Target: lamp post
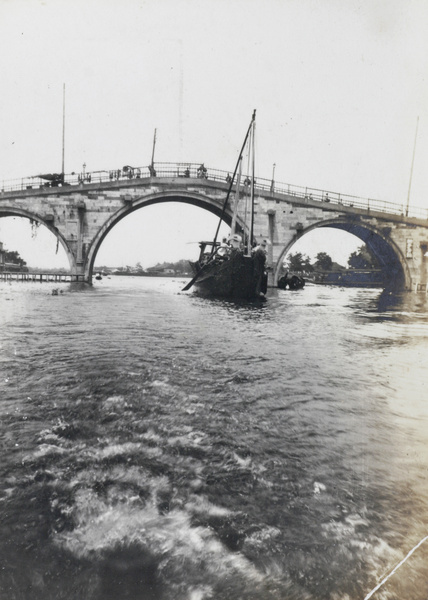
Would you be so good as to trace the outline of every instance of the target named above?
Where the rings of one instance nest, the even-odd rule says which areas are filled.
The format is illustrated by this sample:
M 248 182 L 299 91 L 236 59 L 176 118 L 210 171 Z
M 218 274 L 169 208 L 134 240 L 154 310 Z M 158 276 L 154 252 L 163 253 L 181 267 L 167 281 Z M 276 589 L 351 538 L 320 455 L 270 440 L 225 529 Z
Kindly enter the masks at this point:
M 272 178 L 270 190 L 272 192 L 274 192 L 274 178 L 276 165 L 274 162 L 273 167 Z

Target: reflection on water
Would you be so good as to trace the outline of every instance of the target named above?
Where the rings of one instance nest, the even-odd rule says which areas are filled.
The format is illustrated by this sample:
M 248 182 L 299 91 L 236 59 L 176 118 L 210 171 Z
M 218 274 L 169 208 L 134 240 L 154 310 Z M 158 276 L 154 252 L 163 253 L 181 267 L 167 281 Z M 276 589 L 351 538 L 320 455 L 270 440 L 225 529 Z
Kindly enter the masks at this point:
M 182 280 L 113 277 L 88 288 L 64 286 L 62 295 L 52 296 L 49 284 L 2 284 L 0 288 L 0 399 L 2 459 L 0 493 L 1 558 L 0 589 L 5 598 L 100 600 L 109 599 L 258 600 L 312 599 L 355 600 L 363 598 L 428 531 L 427 471 L 428 465 L 428 420 L 424 371 L 428 332 L 427 296 L 311 286 L 296 292 L 271 290 L 266 303 L 234 303 L 181 293 Z M 376 594 L 384 600 L 400 598 L 426 599 L 427 549 L 422 546 Z

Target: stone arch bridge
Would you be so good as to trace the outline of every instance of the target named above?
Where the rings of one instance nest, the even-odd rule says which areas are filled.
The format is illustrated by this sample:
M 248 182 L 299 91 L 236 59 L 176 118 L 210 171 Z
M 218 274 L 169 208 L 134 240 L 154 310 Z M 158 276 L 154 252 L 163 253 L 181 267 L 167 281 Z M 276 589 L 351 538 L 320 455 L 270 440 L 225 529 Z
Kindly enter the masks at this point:
M 199 177 L 197 165 L 185 163 L 157 163 L 154 169 L 126 167 L 117 171 L 100 171 L 76 175 L 27 178 L 4 185 L 0 195 L 0 217 L 21 216 L 45 225 L 57 238 L 64 248 L 70 263 L 70 270 L 74 280 L 91 283 L 95 259 L 103 239 L 119 221 L 133 212 L 152 204 L 171 201 L 190 203 L 220 216 L 228 188 L 226 172 L 208 169 L 206 176 Z M 268 248 L 268 262 L 271 286 L 276 284 L 284 257 L 297 240 L 313 229 L 324 227 L 331 227 L 352 233 L 362 240 L 377 257 L 388 286 L 397 289 L 427 291 L 428 273 L 428 209 L 415 209 L 405 216 L 402 205 L 277 183 L 269 180 L 258 179 L 255 184 L 254 234 L 258 238 L 267 238 L 271 242 Z M 240 201 L 237 221 L 243 226 L 244 202 Z M 232 217 L 232 208 L 229 204 L 223 219 L 230 224 Z M 241 196 L 246 194 L 244 185 Z

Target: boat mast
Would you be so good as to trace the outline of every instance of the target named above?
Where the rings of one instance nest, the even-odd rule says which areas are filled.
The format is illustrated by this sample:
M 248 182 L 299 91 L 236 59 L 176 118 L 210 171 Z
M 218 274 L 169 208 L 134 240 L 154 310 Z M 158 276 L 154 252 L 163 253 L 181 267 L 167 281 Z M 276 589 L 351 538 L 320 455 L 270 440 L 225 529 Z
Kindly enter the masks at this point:
M 409 209 L 410 195 L 412 180 L 413 170 L 415 155 L 417 136 L 419 120 L 419 116 L 418 115 L 417 120 L 416 129 L 414 143 L 413 154 L 411 166 L 410 178 L 408 192 L 406 208 L 405 216 L 407 217 L 408 215 Z
M 244 225 L 244 248 L 248 249 L 250 228 L 248 220 L 249 204 L 251 194 L 251 190 L 247 183 L 245 190 L 245 205 L 243 221 Z M 251 170 L 250 164 L 251 158 L 250 146 L 251 147 L 250 141 L 249 140 L 248 146 L 246 171 L 247 175 Z M 247 176 L 246 181 L 249 180 Z
M 213 255 L 215 247 L 221 223 L 223 219 L 226 209 L 230 195 L 233 184 L 235 179 L 239 164 L 241 160 L 251 129 L 252 130 L 255 119 L 256 109 L 253 112 L 252 118 L 245 137 L 235 168 L 229 187 L 226 198 L 224 202 L 220 216 L 219 221 L 216 232 L 214 238 L 211 253 Z
M 248 255 L 251 255 L 252 246 L 253 242 L 254 234 L 254 187 L 255 183 L 254 179 L 255 169 L 255 120 L 254 120 L 252 129 L 251 146 L 251 151 L 252 155 L 251 160 L 252 171 L 251 184 L 251 202 L 250 225 L 250 229 L 248 245 Z

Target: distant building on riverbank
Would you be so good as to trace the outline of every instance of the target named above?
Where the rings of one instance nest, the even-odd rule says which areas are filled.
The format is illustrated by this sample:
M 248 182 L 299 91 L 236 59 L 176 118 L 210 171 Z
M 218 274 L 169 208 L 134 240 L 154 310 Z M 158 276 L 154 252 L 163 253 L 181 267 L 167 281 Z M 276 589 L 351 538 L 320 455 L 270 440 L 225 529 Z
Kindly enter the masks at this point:
M 312 274 L 311 280 L 316 284 L 335 285 L 346 287 L 384 287 L 384 282 L 381 269 L 347 269 L 349 270 L 337 271 L 319 271 Z
M 190 275 L 190 267 L 188 261 L 184 259 L 178 261 L 173 263 L 169 262 L 159 263 L 152 267 L 148 267 L 147 269 L 143 269 L 139 263 L 134 267 L 127 266 L 115 269 L 111 268 L 111 275 L 132 276 L 155 276 L 162 277 L 185 276 Z

